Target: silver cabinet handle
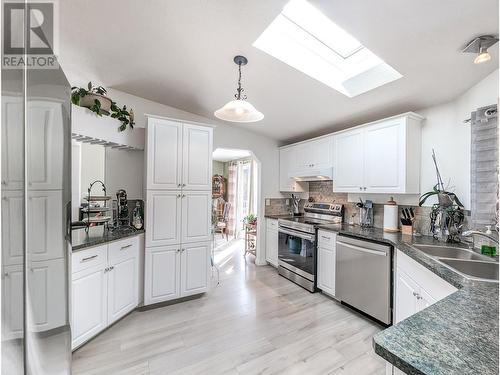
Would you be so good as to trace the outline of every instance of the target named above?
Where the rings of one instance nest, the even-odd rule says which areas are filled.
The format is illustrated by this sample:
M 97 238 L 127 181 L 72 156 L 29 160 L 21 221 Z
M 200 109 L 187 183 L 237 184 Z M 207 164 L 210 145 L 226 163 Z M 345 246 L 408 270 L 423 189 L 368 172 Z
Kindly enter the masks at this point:
M 111 266 L 109 269 L 110 271 L 114 269 L 114 266 Z
M 9 273 L 7 272 L 5 272 L 4 275 L 5 277 L 9 277 Z
M 365 187 L 362 189 L 366 191 L 367 188 Z
M 183 187 L 185 187 L 187 185 L 183 183 L 182 186 Z
M 412 292 L 415 297 L 419 300 L 423 298 L 423 297 L 420 296 L 420 294 L 416 292 Z
M 337 245 L 346 247 L 360 252 L 369 253 L 375 255 L 382 256 L 386 256 L 388 255 L 386 251 L 380 250 L 376 250 L 364 248 L 343 242 L 337 240 Z
M 82 257 L 81 262 L 85 262 L 93 259 L 98 257 L 98 255 L 94 255 L 89 257 L 83 258 Z
M 132 246 L 132 244 L 127 244 L 129 245 L 122 246 L 120 250 L 123 250 Z
M 182 249 L 177 249 L 176 252 L 180 252 L 181 250 Z
M 3 179 L 1 183 L 3 184 L 1 185 L 6 185 L 6 181 L 4 180 Z
M 182 185 L 180 183 L 176 186 L 181 187 Z
M 187 195 L 183 194 L 182 193 L 181 198 L 185 198 L 186 196 Z
M 323 236 L 320 237 L 326 240 L 331 240 L 331 238 L 326 236 L 321 235 Z
M 359 190 L 362 190 L 362 187 L 359 187 Z
M 184 248 L 180 251 L 184 252 L 186 249 Z

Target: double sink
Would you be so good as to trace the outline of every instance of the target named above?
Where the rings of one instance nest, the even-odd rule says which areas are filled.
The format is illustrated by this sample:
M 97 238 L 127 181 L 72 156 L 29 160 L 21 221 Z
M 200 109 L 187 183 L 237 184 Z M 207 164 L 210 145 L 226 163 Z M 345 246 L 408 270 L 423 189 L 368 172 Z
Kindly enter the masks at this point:
M 467 249 L 448 246 L 422 245 L 413 245 L 413 246 L 427 255 L 434 258 L 447 267 L 457 272 L 466 278 L 484 281 L 497 282 L 499 281 L 499 263 L 492 258 L 482 255 Z

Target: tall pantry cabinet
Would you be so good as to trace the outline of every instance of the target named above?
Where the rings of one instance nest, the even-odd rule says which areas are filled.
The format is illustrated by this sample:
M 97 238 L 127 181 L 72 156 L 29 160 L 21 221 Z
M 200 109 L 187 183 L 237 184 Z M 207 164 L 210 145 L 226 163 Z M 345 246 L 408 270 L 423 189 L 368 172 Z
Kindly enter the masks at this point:
M 155 117 L 148 117 L 146 149 L 146 241 L 144 303 L 148 305 L 187 296 L 206 292 L 208 287 L 211 247 L 211 194 L 213 131 L 212 127 Z

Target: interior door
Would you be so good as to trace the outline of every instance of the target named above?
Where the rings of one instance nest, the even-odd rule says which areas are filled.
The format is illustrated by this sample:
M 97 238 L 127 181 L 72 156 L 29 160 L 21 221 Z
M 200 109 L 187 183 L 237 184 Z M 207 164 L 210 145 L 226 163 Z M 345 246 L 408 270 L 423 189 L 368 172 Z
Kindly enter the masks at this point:
M 183 135 L 182 188 L 185 190 L 211 190 L 212 162 L 213 143 L 212 138 L 213 128 L 188 124 L 184 124 L 183 129 Z
M 115 262 L 111 263 L 111 269 L 108 273 L 108 316 L 107 325 L 111 324 L 132 310 L 137 306 L 138 282 L 138 259 L 136 255 L 118 260 Z
M 181 187 L 182 145 L 182 124 L 172 121 L 160 119 L 149 118 L 147 132 L 147 189 L 178 189 Z
M 357 129 L 335 135 L 333 148 L 334 152 L 333 186 L 334 192 L 359 192 L 363 190 L 363 174 L 364 168 L 363 147 L 364 137 L 362 129 Z
M 173 246 L 165 246 L 150 248 L 146 249 L 145 262 L 145 305 L 157 303 L 181 297 L 180 296 L 180 244 Z
M 28 102 L 28 115 L 27 140 L 29 143 L 27 149 L 28 189 L 33 190 L 58 190 L 63 188 L 63 157 L 64 137 L 62 111 L 61 104 L 55 102 L 34 100 Z
M 181 191 L 149 190 L 147 192 L 146 217 L 146 224 L 148 229 L 146 232 L 146 247 L 176 244 L 181 242 Z
M 181 252 L 181 296 L 187 296 L 205 292 L 208 288 L 208 274 L 210 258 L 210 242 L 206 242 L 202 243 L 183 245 Z
M 365 140 L 364 183 L 363 188 L 366 192 L 401 193 L 405 193 L 405 162 L 406 158 L 405 151 L 405 127 L 402 119 L 387 121 L 374 125 L 365 128 Z
M 182 243 L 209 241 L 211 237 L 211 192 L 207 191 L 193 192 L 183 192 L 181 200 L 182 202 L 182 239 Z

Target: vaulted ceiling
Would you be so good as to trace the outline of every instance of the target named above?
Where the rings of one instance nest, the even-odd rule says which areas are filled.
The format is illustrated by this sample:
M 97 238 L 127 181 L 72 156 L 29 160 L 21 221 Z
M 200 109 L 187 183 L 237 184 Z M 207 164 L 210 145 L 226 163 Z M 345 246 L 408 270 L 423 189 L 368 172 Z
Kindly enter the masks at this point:
M 416 110 L 451 100 L 498 68 L 498 44 L 491 48 L 492 60 L 480 65 L 472 64 L 473 55 L 461 54 L 461 49 L 467 41 L 480 34 L 498 34 L 498 0 L 492 0 L 363 0 L 310 0 L 314 5 L 402 74 L 403 78 L 353 98 L 345 96 L 253 47 L 252 44 L 286 4 L 286 0 L 150 0 L 60 1 L 60 55 L 62 66 L 109 87 L 211 118 L 214 112 L 234 96 L 238 71 L 231 58 L 240 53 L 248 58 L 249 64 L 243 68 L 243 85 L 251 103 L 265 114 L 265 119 L 257 123 L 238 125 L 284 142 L 319 134 L 410 110 Z

